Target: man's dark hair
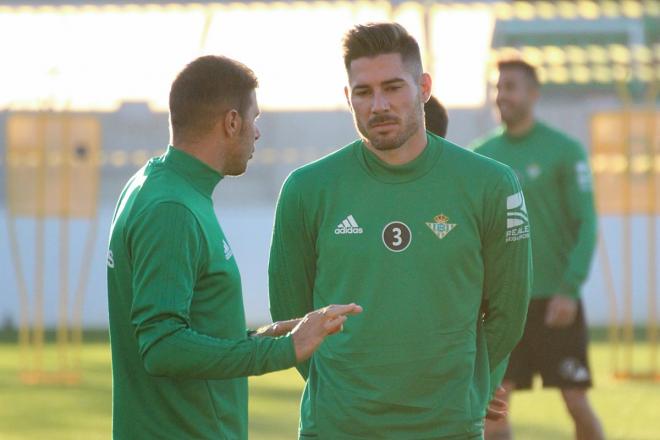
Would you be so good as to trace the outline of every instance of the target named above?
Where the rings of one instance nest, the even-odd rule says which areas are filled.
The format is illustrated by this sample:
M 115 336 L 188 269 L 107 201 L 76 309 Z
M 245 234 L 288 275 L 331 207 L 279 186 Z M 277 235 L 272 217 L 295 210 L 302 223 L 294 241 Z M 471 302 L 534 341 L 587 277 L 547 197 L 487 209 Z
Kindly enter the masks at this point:
M 538 87 L 540 86 L 540 83 L 535 67 L 525 61 L 521 59 L 508 59 L 504 60 L 500 60 L 498 63 L 498 70 L 501 71 L 507 69 L 517 69 L 523 72 L 530 81 L 533 86 Z
M 348 71 L 353 60 L 363 57 L 374 57 L 379 55 L 395 53 L 400 54 L 403 62 L 411 67 L 416 76 L 422 76 L 422 66 L 420 50 L 417 41 L 408 33 L 404 27 L 397 23 L 369 23 L 362 25 L 357 25 L 346 33 L 343 40 L 343 56 L 346 69 Z
M 446 135 L 448 124 L 448 115 L 444 106 L 433 96 L 431 96 L 424 106 L 426 129 L 431 132 L 439 136 L 444 138 Z
M 243 116 L 250 102 L 250 95 L 258 86 L 258 81 L 253 71 L 241 63 L 226 57 L 209 55 L 197 58 L 181 70 L 172 84 L 169 97 L 169 107 L 173 138 L 177 139 L 195 138 L 208 132 L 217 121 L 221 117 L 229 110 L 235 109 Z

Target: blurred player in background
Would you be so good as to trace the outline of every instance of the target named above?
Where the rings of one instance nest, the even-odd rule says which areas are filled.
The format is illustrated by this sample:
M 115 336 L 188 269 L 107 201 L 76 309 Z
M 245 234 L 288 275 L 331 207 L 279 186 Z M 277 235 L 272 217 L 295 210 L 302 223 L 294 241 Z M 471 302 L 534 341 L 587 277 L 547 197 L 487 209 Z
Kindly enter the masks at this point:
M 596 220 L 589 164 L 583 147 L 575 140 L 537 120 L 533 111 L 540 94 L 539 82 L 534 67 L 521 60 L 500 61 L 496 102 L 503 126 L 486 139 L 477 142 L 477 152 L 511 166 L 517 173 L 523 189 L 532 230 L 533 267 L 534 271 L 532 294 L 524 336 L 512 354 L 504 382 L 507 393 L 515 389 L 529 389 L 535 372 L 541 374 L 544 387 L 558 387 L 575 426 L 576 438 L 580 440 L 598 440 L 603 438 L 602 427 L 587 398 L 587 390 L 592 384 L 587 355 L 588 336 L 580 293 L 581 286 L 587 278 L 596 242 Z M 496 422 L 487 422 L 486 437 L 490 440 L 511 439 L 509 421 L 505 418 Z
M 448 116 L 447 111 L 437 98 L 432 95 L 424 105 L 425 125 L 427 130 L 445 139 L 448 127 Z
M 310 361 L 297 367 L 307 381 L 301 405 L 300 438 L 339 439 L 378 438 L 415 439 L 426 438 L 481 439 L 487 403 L 498 380 L 490 374 L 506 357 L 522 335 L 530 284 L 530 246 L 526 221 L 516 229 L 507 228 L 507 218 L 523 216 L 524 198 L 512 169 L 457 146 L 425 130 L 424 105 L 431 93 L 431 77 L 422 70 L 419 46 L 403 27 L 392 22 L 355 26 L 344 38 L 344 58 L 349 84 L 344 91 L 361 139 L 318 161 L 292 172 L 283 186 L 277 208 L 269 268 L 271 312 L 274 319 L 289 319 L 327 304 L 346 300 L 346 289 L 356 292 L 366 311 L 345 324 L 343 333 L 326 340 Z M 484 297 L 489 299 L 488 315 L 484 322 L 480 309 Z
M 170 98 L 171 143 L 164 155 L 152 159 L 129 180 L 120 197 L 111 227 L 107 267 L 113 382 L 113 437 L 141 439 L 247 439 L 247 376 L 288 368 L 308 358 L 326 336 L 338 331 L 349 313 L 360 312 L 359 306 L 329 306 L 298 319 L 272 324 L 248 335 L 246 327 L 239 271 L 230 246 L 216 218 L 211 193 L 223 177 L 243 174 L 260 134 L 255 122 L 259 112 L 255 92 L 257 80 L 252 71 L 242 64 L 224 57 L 206 56 L 191 62 L 178 75 L 171 87 Z

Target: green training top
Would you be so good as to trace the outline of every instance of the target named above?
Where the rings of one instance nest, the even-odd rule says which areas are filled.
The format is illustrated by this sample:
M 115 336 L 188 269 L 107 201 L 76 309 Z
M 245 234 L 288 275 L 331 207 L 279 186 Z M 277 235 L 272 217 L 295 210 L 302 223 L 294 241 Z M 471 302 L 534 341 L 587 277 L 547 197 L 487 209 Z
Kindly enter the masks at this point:
M 585 152 L 577 141 L 542 123 L 537 122 L 528 133 L 520 137 L 511 137 L 501 128 L 488 138 L 479 142 L 475 151 L 509 165 L 516 171 L 525 195 L 531 225 L 534 275 L 532 298 L 545 298 L 559 293 L 575 298 L 580 296 L 580 288 L 588 275 L 596 243 L 596 218 L 590 170 Z
M 211 195 L 222 176 L 199 160 L 170 146 L 163 156 L 152 159 L 129 180 L 119 199 L 111 228 L 107 267 L 113 382 L 113 437 L 117 439 L 247 439 L 247 376 L 287 368 L 295 364 L 295 350 L 290 336 L 279 338 L 247 338 L 240 275 L 230 247 L 215 216 Z
M 489 371 L 502 362 L 521 337 L 527 309 L 530 280 L 529 232 L 522 195 L 516 177 L 508 167 L 461 148 L 429 133 L 427 146 L 417 159 L 400 166 L 387 165 L 358 141 L 291 174 L 283 186 L 277 209 L 269 269 L 271 315 L 276 319 L 290 318 L 329 304 L 356 302 L 364 307 L 364 312 L 347 320 L 343 332 L 326 340 L 308 363 L 298 367 L 307 381 L 301 406 L 301 438 L 342 439 L 389 438 L 397 440 L 479 435 L 492 385 Z M 485 297 L 489 299 L 485 323 L 480 309 Z M 521 219 L 515 226 L 507 227 L 507 219 Z

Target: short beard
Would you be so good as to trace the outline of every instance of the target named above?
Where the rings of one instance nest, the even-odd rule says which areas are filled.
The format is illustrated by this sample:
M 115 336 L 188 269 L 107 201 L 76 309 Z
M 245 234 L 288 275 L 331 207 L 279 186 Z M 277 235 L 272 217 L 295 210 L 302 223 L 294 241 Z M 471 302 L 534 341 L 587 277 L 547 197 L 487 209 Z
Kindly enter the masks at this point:
M 509 110 L 508 117 L 505 118 L 502 112 L 498 109 L 500 115 L 500 119 L 503 124 L 508 126 L 509 125 L 515 125 L 524 120 L 527 116 L 529 110 L 518 108 L 520 109 L 513 109 L 513 111 Z
M 406 123 L 401 133 L 393 139 L 381 139 L 369 136 L 368 130 L 355 118 L 355 124 L 358 131 L 364 140 L 370 145 L 377 150 L 382 151 L 394 150 L 399 148 L 407 142 L 418 130 L 420 126 L 420 121 L 423 117 L 423 108 L 421 104 L 421 99 L 419 99 L 416 108 L 420 109 L 408 119 L 397 122 Z M 381 117 L 374 117 L 367 122 L 367 126 L 376 123 L 380 123 L 393 118 Z

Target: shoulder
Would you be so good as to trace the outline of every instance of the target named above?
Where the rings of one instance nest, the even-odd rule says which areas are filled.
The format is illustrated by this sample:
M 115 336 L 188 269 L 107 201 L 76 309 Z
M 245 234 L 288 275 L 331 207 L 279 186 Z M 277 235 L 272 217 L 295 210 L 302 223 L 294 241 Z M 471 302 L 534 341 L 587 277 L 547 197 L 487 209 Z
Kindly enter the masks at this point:
M 289 174 L 284 184 L 285 188 L 299 185 L 315 187 L 322 185 L 334 179 L 340 174 L 346 171 L 347 167 L 351 166 L 355 164 L 354 155 L 354 150 L 357 144 L 362 141 L 357 140 L 321 158 L 296 169 Z
M 193 207 L 197 205 L 200 194 L 181 176 L 159 163 L 147 163 L 132 179 L 133 189 L 136 193 L 134 199 L 132 213 L 133 220 L 142 219 L 148 219 L 148 221 L 158 221 L 162 217 L 177 218 L 181 221 L 192 221 L 195 216 Z
M 497 147 L 501 140 L 503 136 L 503 131 L 502 127 L 498 127 L 485 135 L 472 141 L 468 146 L 468 149 L 475 151 L 481 154 L 485 154 Z
M 458 175 L 475 183 L 480 181 L 489 184 L 496 183 L 503 179 L 515 178 L 515 174 L 510 167 L 496 160 L 477 152 L 466 149 L 445 140 L 444 153 L 447 161 L 450 162 L 451 167 Z
M 585 158 L 586 152 L 580 141 L 554 127 L 542 122 L 537 122 L 539 134 L 543 139 L 544 143 L 551 144 L 558 154 L 569 159 Z

